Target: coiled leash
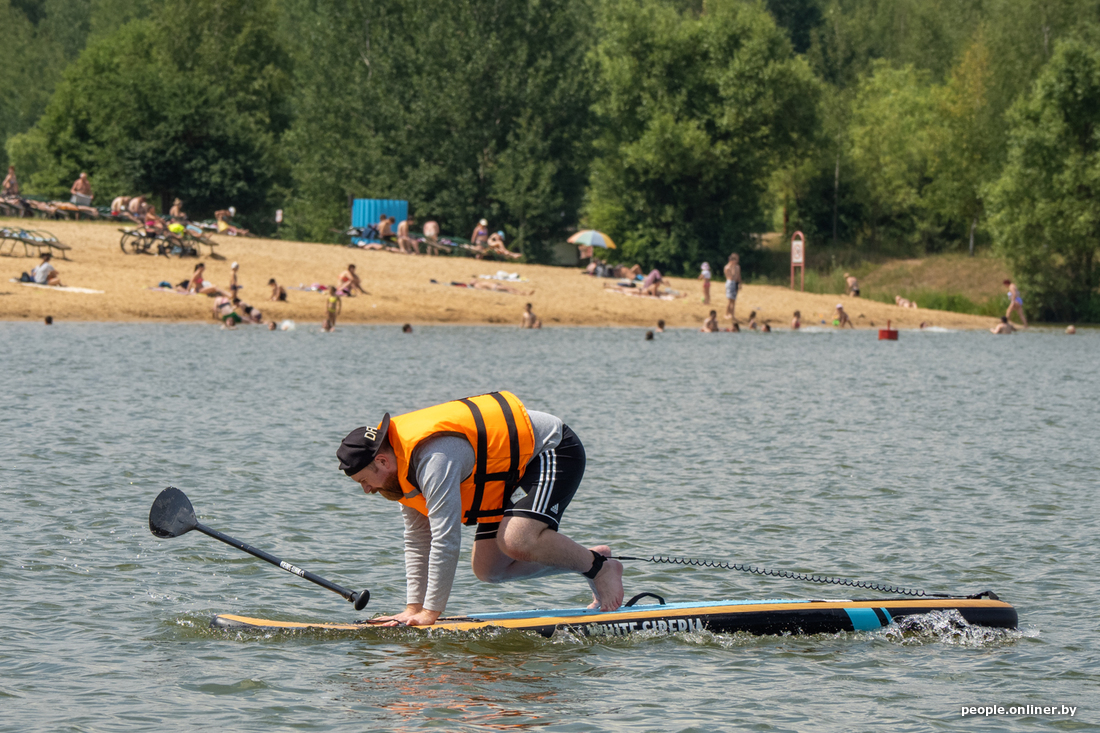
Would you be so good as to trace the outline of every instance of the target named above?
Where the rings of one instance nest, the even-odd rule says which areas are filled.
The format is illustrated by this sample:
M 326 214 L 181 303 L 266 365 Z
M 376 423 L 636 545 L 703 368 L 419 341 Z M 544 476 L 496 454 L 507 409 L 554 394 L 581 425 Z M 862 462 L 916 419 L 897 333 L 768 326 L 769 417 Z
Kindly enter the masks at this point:
M 689 558 L 661 556 L 640 557 L 616 556 L 612 559 L 623 561 L 641 561 L 654 563 L 740 571 L 748 573 L 794 580 L 833 584 L 876 591 L 886 593 L 914 596 L 951 598 L 950 594 L 931 593 L 918 589 L 913 589 L 854 580 L 797 573 L 783 570 L 773 570 L 737 563 L 719 562 Z

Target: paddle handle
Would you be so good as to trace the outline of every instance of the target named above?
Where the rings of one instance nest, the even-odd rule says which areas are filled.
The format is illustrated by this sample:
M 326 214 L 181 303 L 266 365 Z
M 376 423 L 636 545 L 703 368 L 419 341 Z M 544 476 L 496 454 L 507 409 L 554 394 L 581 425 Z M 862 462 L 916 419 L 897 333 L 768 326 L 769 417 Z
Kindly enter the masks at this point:
M 370 594 L 367 590 L 358 593 L 345 588 L 322 577 L 286 562 L 262 550 L 258 549 L 200 523 L 196 523 L 194 528 L 215 539 L 241 550 L 293 574 L 336 593 L 354 604 L 355 610 L 362 610 L 369 600 Z

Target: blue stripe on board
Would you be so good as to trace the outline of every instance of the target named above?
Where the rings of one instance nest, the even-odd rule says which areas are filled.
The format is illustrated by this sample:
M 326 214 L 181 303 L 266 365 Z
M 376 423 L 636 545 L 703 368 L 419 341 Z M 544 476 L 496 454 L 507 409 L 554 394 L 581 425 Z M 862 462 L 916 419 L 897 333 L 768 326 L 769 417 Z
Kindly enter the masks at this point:
M 873 608 L 846 608 L 845 610 L 851 620 L 854 631 L 863 631 L 879 629 L 883 626 L 878 616 Z

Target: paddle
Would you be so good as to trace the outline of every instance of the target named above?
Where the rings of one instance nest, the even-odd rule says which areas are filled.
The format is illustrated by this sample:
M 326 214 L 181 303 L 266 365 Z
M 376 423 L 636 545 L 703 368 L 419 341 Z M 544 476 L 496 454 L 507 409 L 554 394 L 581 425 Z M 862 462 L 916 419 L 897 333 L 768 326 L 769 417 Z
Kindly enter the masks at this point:
M 191 503 L 186 495 L 180 490 L 169 486 L 159 494 L 152 505 L 149 517 L 149 529 L 155 536 L 163 538 L 177 537 L 193 530 L 197 530 L 220 541 L 237 548 L 340 595 L 354 605 L 356 611 L 362 610 L 368 603 L 370 595 L 368 590 L 356 593 L 312 573 L 301 569 L 265 552 L 208 527 L 198 522 Z

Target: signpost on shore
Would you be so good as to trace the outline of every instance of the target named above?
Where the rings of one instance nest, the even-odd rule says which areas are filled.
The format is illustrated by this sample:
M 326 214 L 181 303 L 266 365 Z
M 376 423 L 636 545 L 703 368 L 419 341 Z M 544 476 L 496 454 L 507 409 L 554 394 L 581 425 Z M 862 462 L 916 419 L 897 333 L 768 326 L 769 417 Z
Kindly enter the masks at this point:
M 805 240 L 804 236 L 800 231 L 796 231 L 793 235 L 791 241 L 791 274 L 790 287 L 793 291 L 794 285 L 795 269 L 799 267 L 801 271 L 800 290 L 804 292 L 805 251 Z

